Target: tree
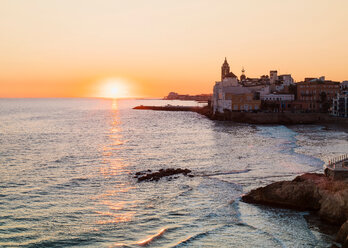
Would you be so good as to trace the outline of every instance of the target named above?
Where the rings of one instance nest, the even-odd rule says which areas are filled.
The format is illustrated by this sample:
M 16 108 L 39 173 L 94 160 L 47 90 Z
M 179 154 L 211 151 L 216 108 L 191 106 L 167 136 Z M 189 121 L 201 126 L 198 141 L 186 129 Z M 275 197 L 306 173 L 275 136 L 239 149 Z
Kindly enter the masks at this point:
M 297 98 L 297 85 L 295 84 L 290 84 L 288 88 L 290 94 L 294 94 L 296 100 Z

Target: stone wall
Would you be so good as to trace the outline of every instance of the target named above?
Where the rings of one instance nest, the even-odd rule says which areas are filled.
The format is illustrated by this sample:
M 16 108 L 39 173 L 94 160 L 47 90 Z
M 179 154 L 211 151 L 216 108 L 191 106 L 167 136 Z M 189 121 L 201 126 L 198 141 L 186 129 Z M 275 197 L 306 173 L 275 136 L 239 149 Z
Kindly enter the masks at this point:
M 328 114 L 316 113 L 293 113 L 289 112 L 279 113 L 268 113 L 260 112 L 256 113 L 244 112 L 227 112 L 227 111 L 223 114 L 216 114 L 212 119 L 224 120 L 228 120 L 238 122 L 248 123 L 255 124 L 333 124 L 348 125 L 348 119 L 329 116 Z
M 332 179 L 337 180 L 348 180 L 348 171 L 337 171 L 336 169 L 336 171 L 326 168 L 325 171 L 324 170 L 326 176 Z

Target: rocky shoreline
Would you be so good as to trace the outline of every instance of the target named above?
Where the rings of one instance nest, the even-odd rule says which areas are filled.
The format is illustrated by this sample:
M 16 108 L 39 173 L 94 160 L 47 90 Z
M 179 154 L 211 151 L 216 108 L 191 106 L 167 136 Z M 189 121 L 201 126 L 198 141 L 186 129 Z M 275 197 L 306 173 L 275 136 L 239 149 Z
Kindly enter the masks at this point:
M 313 211 L 317 212 L 323 221 L 341 226 L 335 240 L 343 245 L 341 247 L 348 248 L 348 182 L 344 181 L 332 180 L 328 178 L 323 174 L 307 173 L 297 177 L 291 181 L 286 181 L 276 182 L 264 187 L 257 188 L 242 197 L 242 201 L 249 203 L 267 205 L 277 207 L 287 208 L 305 211 Z

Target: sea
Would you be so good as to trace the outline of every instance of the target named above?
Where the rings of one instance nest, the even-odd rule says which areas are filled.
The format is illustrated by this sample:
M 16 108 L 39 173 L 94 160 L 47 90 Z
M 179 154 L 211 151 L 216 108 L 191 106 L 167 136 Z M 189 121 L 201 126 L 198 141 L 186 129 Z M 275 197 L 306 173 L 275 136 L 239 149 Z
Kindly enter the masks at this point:
M 348 153 L 348 132 L 317 125 L 254 125 L 211 120 L 194 112 L 172 112 L 131 109 L 138 105 L 171 105 L 200 106 L 200 103 L 187 101 L 91 99 L 83 98 L 51 99 L 0 99 L 0 247 L 227 247 L 329 247 L 335 238 L 307 220 L 311 213 L 248 204 L 241 201 L 241 196 L 253 189 L 281 180 L 290 180 L 305 172 L 323 172 L 323 165 L 332 158 Z M 191 169 L 194 177 L 180 176 L 139 183 L 135 177 L 135 172 L 153 170 L 176 168 Z

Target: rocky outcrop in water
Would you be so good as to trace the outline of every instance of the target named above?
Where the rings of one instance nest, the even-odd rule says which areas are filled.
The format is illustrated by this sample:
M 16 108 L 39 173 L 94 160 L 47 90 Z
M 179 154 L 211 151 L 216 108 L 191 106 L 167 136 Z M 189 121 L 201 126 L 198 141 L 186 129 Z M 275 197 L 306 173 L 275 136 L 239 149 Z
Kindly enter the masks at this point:
M 284 181 L 273 183 L 265 187 L 261 187 L 250 192 L 242 197 L 243 202 L 254 203 L 300 210 L 307 210 L 318 211 L 320 218 L 328 222 L 340 225 L 342 225 L 336 239 L 341 243 L 346 245 L 342 247 L 348 247 L 348 226 L 347 222 L 348 218 L 348 182 L 331 180 L 322 174 L 308 173 L 297 177 L 291 181 Z
M 167 177 L 175 175 L 182 174 L 186 176 L 193 177 L 193 175 L 189 175 L 190 172 L 191 174 L 191 170 L 187 169 L 183 169 L 179 168 L 177 169 L 171 168 L 167 168 L 169 169 L 161 169 L 157 172 L 153 172 L 150 170 L 149 170 L 145 172 L 138 172 L 135 174 L 135 178 L 137 178 L 138 182 L 147 181 L 157 181 L 161 179 L 163 177 Z

